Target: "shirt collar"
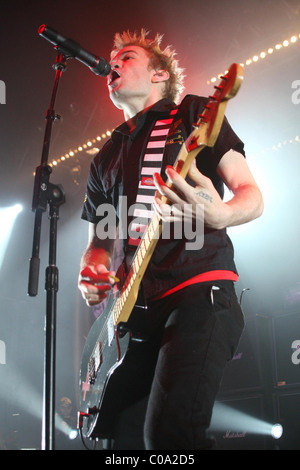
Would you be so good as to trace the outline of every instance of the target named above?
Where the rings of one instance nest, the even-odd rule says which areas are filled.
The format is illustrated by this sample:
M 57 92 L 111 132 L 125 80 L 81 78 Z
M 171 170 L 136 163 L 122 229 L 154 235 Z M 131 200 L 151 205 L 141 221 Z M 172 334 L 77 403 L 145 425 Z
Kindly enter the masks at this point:
M 123 123 L 114 130 L 111 137 L 113 141 L 117 139 L 118 141 L 120 134 L 130 136 L 134 138 L 148 119 L 151 120 L 167 117 L 169 114 L 170 110 L 174 108 L 175 104 L 171 101 L 165 98 L 155 103 L 152 107 L 138 117 L 135 129 L 131 132 L 127 122 Z

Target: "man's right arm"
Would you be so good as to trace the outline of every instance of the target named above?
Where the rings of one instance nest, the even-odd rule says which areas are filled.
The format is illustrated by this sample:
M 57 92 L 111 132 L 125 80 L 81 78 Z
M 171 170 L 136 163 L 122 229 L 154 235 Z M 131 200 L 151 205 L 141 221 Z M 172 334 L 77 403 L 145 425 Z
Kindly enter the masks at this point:
M 88 245 L 81 258 L 80 270 L 78 282 L 78 286 L 88 306 L 96 305 L 103 301 L 107 296 L 106 292 L 110 290 L 115 281 L 115 271 L 109 271 L 112 259 L 114 244 L 114 240 L 109 239 L 101 240 L 96 236 L 96 225 L 91 223 L 89 225 L 89 232 Z

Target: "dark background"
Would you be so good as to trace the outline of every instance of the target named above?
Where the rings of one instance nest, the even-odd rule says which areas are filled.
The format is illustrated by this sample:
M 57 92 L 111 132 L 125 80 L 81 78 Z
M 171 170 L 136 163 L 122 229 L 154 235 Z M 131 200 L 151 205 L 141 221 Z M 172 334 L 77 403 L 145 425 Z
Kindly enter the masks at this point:
M 210 79 L 227 69 L 232 62 L 243 62 L 296 35 L 297 41 L 246 67 L 244 82 L 237 97 L 229 103 L 227 115 L 232 126 L 245 144 L 248 162 L 263 192 L 265 203 L 265 213 L 258 221 L 228 230 L 234 242 L 240 277 L 237 287 L 238 295 L 246 288 L 243 304 L 246 317 L 250 319 L 258 314 L 273 318 L 299 311 L 300 286 L 299 263 L 299 144 L 298 140 L 300 104 L 292 103 L 293 82 L 300 79 L 300 3 L 295 0 L 210 1 L 192 0 L 111 1 L 91 0 L 32 1 L 2 0 L 0 7 L 0 78 L 6 86 L 5 103 L 0 104 L 0 177 L 1 209 L 19 203 L 24 207 L 16 219 L 7 246 L 2 248 L 1 259 L 0 312 L 0 340 L 6 344 L 5 364 L 0 364 L 1 383 L 0 394 L 0 432 L 7 448 L 39 447 L 43 375 L 44 318 L 45 312 L 44 272 L 48 262 L 48 221 L 46 213 L 43 219 L 39 292 L 36 298 L 27 297 L 28 268 L 31 255 L 34 214 L 31 210 L 34 171 L 40 162 L 45 124 L 45 114 L 49 106 L 54 78 L 53 64 L 57 55 L 52 45 L 37 34 L 38 27 L 44 23 L 62 34 L 77 41 L 88 51 L 108 59 L 116 31 L 146 29 L 164 34 L 163 46 L 173 45 L 187 77 L 185 93 L 208 95 L 214 90 Z M 77 280 L 79 261 L 87 240 L 87 225 L 80 218 L 87 173 L 97 143 L 86 151 L 79 152 L 55 166 L 50 182 L 62 184 L 66 193 L 66 203 L 61 207 L 58 234 L 58 264 L 60 275 L 58 300 L 57 341 L 57 403 L 63 395 L 70 397 L 76 412 L 78 372 L 83 344 L 95 313 L 86 307 L 77 289 Z M 62 118 L 53 125 L 49 162 L 57 159 L 118 125 L 124 116 L 111 105 L 106 89 L 106 79 L 97 76 L 76 60 L 70 60 L 61 80 L 55 108 Z

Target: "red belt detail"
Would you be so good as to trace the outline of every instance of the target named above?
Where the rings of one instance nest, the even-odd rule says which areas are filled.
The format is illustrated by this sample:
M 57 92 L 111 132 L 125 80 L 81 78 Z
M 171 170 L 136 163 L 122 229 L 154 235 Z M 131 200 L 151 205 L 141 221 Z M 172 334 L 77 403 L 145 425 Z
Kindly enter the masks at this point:
M 170 289 L 164 293 L 160 295 L 151 298 L 151 300 L 156 300 L 161 299 L 174 293 L 186 287 L 194 284 L 208 281 L 225 280 L 238 281 L 238 275 L 232 271 L 222 270 L 214 270 L 216 271 L 211 271 L 197 275 L 182 283 Z

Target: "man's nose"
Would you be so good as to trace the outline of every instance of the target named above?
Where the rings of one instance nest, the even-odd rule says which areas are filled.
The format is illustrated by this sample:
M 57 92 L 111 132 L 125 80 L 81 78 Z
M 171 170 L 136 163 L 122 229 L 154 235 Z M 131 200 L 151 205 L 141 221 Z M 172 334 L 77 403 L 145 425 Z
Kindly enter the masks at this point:
M 118 61 L 117 60 L 115 61 L 111 61 L 111 62 L 110 64 L 112 69 L 116 69 L 120 68 L 120 65 Z

